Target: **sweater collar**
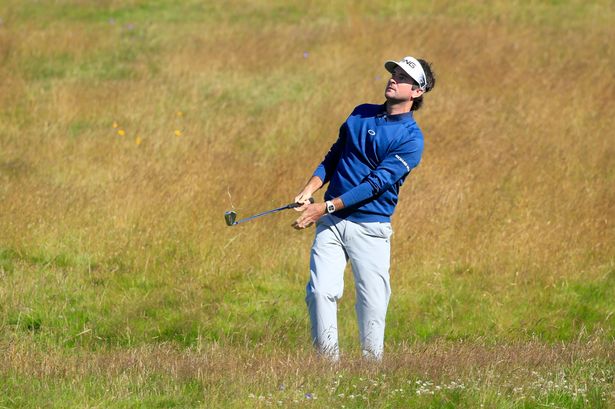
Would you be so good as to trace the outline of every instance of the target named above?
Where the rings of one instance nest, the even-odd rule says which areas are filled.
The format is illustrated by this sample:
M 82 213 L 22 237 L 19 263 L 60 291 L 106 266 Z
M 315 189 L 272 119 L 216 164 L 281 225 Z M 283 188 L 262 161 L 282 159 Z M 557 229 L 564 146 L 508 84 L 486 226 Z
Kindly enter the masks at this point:
M 413 111 L 410 111 L 405 113 L 394 115 L 388 115 L 386 111 L 386 103 L 385 103 L 381 105 L 381 111 L 379 116 L 381 116 L 387 120 L 387 122 L 400 122 L 404 121 L 413 120 Z

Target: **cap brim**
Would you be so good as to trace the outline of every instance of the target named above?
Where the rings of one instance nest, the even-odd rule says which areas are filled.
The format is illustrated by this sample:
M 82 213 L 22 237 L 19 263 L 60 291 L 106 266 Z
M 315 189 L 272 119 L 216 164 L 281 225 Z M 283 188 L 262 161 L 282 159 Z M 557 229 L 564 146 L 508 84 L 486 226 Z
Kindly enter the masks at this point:
M 384 65 L 385 69 L 392 74 L 395 68 L 396 67 L 400 65 L 395 61 L 391 60 L 387 61 L 386 61 Z

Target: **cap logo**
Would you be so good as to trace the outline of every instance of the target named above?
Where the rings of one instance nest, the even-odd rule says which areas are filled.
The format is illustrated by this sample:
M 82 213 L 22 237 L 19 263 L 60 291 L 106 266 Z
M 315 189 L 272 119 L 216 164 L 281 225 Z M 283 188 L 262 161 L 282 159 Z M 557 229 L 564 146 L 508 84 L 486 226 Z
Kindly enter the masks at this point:
M 406 59 L 404 59 L 404 62 L 412 68 L 416 68 L 416 66 L 414 62 L 410 60 Z

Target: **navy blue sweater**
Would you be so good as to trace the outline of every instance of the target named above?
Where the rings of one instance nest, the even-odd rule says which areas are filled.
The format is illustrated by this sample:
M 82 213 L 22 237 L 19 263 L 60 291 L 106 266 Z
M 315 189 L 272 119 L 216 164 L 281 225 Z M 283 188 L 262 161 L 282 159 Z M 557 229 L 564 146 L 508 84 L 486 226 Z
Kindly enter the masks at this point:
M 364 104 L 356 107 L 340 129 L 339 138 L 332 146 L 322 162 L 316 169 L 313 175 L 318 177 L 325 183 L 330 182 L 325 195 L 325 201 L 338 197 L 343 201 L 345 208 L 334 213 L 336 216 L 356 222 L 389 222 L 398 201 L 399 189 L 412 169 L 419 164 L 424 145 L 422 132 L 413 118 L 412 112 L 396 115 L 386 115 L 385 105 Z

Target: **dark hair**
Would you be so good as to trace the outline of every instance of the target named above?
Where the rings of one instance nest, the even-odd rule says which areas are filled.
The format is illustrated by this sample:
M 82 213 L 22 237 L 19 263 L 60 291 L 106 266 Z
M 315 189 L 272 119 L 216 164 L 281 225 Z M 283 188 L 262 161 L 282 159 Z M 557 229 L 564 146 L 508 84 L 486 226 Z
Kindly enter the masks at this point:
M 420 109 L 423 103 L 423 98 L 426 93 L 432 90 L 435 85 L 436 79 L 435 75 L 429 62 L 428 62 L 423 59 L 418 59 L 418 60 L 422 67 L 425 73 L 427 83 L 425 92 L 419 97 L 414 100 L 410 111 L 416 111 Z

